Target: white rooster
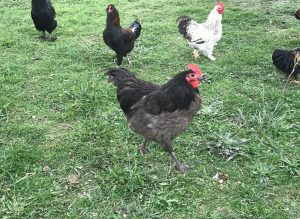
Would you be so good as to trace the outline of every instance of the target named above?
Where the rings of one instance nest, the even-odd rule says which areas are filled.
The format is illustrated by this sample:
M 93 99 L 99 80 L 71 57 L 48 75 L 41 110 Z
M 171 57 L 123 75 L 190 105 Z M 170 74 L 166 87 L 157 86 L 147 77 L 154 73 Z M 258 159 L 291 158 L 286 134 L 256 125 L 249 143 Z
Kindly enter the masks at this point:
M 215 60 L 215 57 L 213 57 L 213 49 L 217 42 L 221 39 L 222 33 L 222 15 L 224 12 L 224 6 L 222 2 L 218 2 L 211 12 L 209 14 L 207 20 L 203 23 L 198 23 L 187 16 L 182 16 L 177 19 L 178 23 L 179 32 L 187 39 L 190 46 L 194 48 L 193 56 L 196 60 L 199 56 L 199 52 L 205 55 L 211 60 Z

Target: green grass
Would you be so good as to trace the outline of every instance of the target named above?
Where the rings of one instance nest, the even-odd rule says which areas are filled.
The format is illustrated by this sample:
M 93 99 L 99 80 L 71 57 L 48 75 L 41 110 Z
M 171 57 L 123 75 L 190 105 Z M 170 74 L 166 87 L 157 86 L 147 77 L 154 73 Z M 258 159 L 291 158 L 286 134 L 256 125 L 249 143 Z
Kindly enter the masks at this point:
M 130 69 L 140 78 L 162 84 L 178 72 L 186 68 L 187 63 L 196 62 L 205 74 L 207 81 L 200 86 L 203 105 L 189 129 L 174 141 L 174 148 L 178 158 L 192 168 L 185 176 L 175 170 L 169 156 L 156 144 L 148 145 L 152 153 L 142 158 L 135 149 L 142 139 L 129 130 L 116 100 L 114 87 L 106 82 L 105 71 L 114 66 L 114 53 L 103 43 L 102 34 L 105 23 L 105 9 L 110 1 L 65 0 L 52 0 L 57 12 L 58 27 L 54 34 L 59 37 L 55 43 L 41 42 L 30 18 L 30 1 L 8 0 L 0 2 L 0 149 L 0 218 L 209 218 L 298 218 L 300 213 L 300 113 L 300 85 L 286 84 L 286 77 L 272 66 L 271 55 L 275 48 L 291 49 L 299 46 L 299 35 L 300 23 L 291 15 L 300 5 L 294 1 L 224 0 L 225 12 L 223 19 L 224 34 L 222 39 L 215 49 L 216 61 L 212 62 L 204 57 L 197 61 L 192 60 L 192 51 L 177 30 L 176 17 L 182 15 L 189 15 L 199 21 L 204 20 L 215 3 L 208 0 L 192 0 L 187 2 L 180 0 L 152 1 L 113 1 L 120 13 L 122 25 L 126 26 L 137 17 L 142 21 L 143 31 L 131 55 L 133 65 Z M 229 180 L 222 186 L 212 178 L 218 172 L 229 175 Z M 67 178 L 72 175 L 78 176 L 78 183 L 70 184 Z M 50 167 L 48 171 L 42 170 L 46 166 Z M 227 159 L 237 152 L 233 159 Z

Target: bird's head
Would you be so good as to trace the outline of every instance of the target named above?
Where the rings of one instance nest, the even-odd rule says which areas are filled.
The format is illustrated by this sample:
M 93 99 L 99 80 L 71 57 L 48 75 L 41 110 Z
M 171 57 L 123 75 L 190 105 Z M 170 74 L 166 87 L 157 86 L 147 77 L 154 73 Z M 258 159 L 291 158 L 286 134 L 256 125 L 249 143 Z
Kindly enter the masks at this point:
M 106 10 L 108 14 L 110 14 L 114 12 L 115 11 L 117 11 L 114 5 L 112 4 L 108 5 L 108 6 Z
M 200 82 L 200 78 L 201 79 L 203 75 L 199 68 L 194 64 L 188 64 L 187 66 L 189 70 L 186 72 L 185 79 L 189 85 L 190 84 L 194 89 L 198 88 Z
M 221 2 L 217 2 L 216 7 L 215 5 L 215 9 L 219 14 L 223 14 L 224 12 L 224 4 Z
M 110 23 L 112 22 L 116 24 L 119 24 L 119 14 L 117 9 L 116 8 L 113 4 L 111 4 L 106 8 L 107 16 L 107 22 Z

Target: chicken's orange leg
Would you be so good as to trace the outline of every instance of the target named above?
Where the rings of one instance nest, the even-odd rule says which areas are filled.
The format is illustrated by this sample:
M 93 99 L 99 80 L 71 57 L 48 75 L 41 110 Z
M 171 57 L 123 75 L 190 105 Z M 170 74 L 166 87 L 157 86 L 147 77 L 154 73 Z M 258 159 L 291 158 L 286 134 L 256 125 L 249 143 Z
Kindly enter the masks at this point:
M 195 60 L 199 58 L 200 57 L 199 52 L 197 49 L 194 49 L 193 53 L 193 57 Z

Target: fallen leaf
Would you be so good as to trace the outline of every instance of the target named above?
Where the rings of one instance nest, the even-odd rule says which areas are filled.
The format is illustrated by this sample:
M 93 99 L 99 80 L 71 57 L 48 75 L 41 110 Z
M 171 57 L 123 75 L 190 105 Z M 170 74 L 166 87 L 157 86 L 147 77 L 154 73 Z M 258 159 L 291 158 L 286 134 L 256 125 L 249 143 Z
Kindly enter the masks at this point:
M 217 172 L 217 174 L 212 178 L 217 181 L 218 181 L 219 184 L 223 185 L 229 178 L 230 177 L 226 174 Z
M 76 175 L 69 175 L 68 178 L 68 182 L 71 184 L 78 184 L 79 182 L 79 177 Z
M 43 169 L 44 172 L 49 172 L 51 170 L 49 166 L 44 166 Z

